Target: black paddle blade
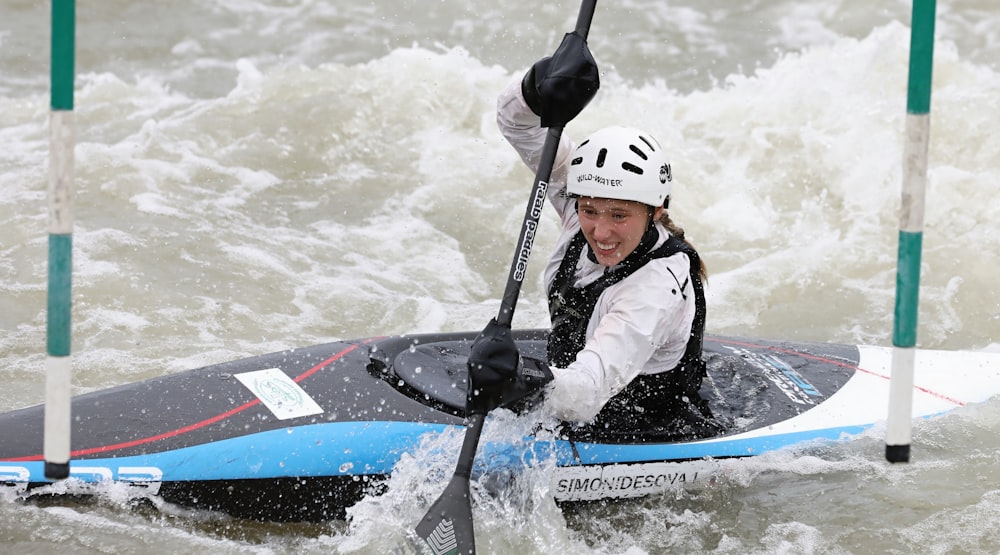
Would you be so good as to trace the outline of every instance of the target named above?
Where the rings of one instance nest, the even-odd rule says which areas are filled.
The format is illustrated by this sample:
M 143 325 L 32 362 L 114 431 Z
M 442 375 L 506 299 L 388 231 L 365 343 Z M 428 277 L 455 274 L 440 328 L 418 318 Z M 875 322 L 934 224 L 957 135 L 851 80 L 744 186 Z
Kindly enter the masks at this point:
M 473 463 L 486 415 L 473 413 L 469 415 L 463 443 L 459 455 L 455 473 L 442 494 L 425 515 L 414 531 L 425 541 L 434 555 L 457 554 L 466 555 L 475 553 L 475 545 L 469 482 Z
M 425 542 L 434 555 L 475 555 L 474 531 L 468 478 L 456 475 L 451 480 L 442 494 L 423 518 L 416 528 L 416 532 Z

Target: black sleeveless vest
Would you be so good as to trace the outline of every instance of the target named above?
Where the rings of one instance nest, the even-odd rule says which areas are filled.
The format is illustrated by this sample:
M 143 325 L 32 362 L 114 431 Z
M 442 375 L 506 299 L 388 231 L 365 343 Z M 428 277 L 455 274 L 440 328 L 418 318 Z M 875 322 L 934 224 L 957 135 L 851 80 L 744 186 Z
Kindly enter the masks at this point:
M 577 353 L 585 347 L 587 326 L 600 296 L 605 289 L 621 281 L 653 259 L 668 257 L 683 251 L 690 259 L 690 271 L 688 276 L 675 276 L 676 283 L 663 284 L 665 288 L 671 288 L 676 294 L 687 295 L 684 291 L 690 281 L 695 297 L 695 314 L 689 341 L 680 365 L 695 359 L 700 359 L 702 349 L 706 312 L 706 305 L 700 273 L 700 260 L 696 251 L 677 237 L 671 236 L 658 249 L 651 250 L 642 243 L 655 244 L 656 231 L 651 229 L 632 253 L 612 271 L 607 271 L 604 275 L 585 287 L 579 288 L 573 286 L 576 265 L 586 241 L 582 231 L 577 233 L 570 242 L 549 291 L 549 305 L 552 328 L 547 345 L 549 364 L 564 368 L 574 361 Z
M 707 404 L 698 393 L 706 373 L 702 352 L 706 313 L 706 304 L 700 272 L 700 258 L 692 246 L 672 235 L 659 248 L 651 249 L 659 234 L 651 227 L 647 231 L 640 244 L 623 262 L 586 287 L 573 287 L 576 265 L 587 241 L 581 230 L 570 242 L 549 291 L 549 307 L 552 327 L 547 344 L 549 363 L 564 368 L 574 361 L 577 354 L 585 346 L 587 326 L 601 294 L 609 287 L 621 281 L 652 260 L 683 252 L 690 260 L 690 275 L 674 276 L 674 282 L 664 283 L 664 294 L 695 294 L 695 314 L 685 352 L 676 367 L 660 374 L 638 376 L 621 392 L 608 401 L 591 425 L 576 427 L 576 438 L 612 436 L 628 440 L 644 437 L 659 438 L 704 437 L 718 433 Z

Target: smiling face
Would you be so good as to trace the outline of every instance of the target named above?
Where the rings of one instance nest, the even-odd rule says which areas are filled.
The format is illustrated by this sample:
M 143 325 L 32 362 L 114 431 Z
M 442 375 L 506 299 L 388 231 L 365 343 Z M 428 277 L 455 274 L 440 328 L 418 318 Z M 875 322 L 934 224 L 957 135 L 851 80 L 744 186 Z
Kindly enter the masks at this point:
M 638 202 L 604 198 L 582 197 L 578 201 L 577 210 L 583 233 L 598 262 L 604 266 L 614 266 L 626 258 L 639 244 L 645 232 L 650 216 L 649 206 Z M 653 213 L 653 218 L 659 218 L 664 208 L 659 206 Z

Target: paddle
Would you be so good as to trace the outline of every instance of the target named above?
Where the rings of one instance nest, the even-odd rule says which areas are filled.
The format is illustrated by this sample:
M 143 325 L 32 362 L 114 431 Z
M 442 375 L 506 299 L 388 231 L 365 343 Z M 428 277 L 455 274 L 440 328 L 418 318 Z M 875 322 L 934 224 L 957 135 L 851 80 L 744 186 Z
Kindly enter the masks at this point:
M 454 475 L 441 495 L 424 516 L 416 528 L 416 533 L 424 540 L 435 555 L 458 553 L 475 554 L 474 530 L 470 494 L 470 475 L 486 415 L 473 410 L 467 418 L 467 427 Z M 562 124 L 549 127 L 532 188 L 498 316 L 486 329 L 498 329 L 509 331 L 545 198 L 548 184 L 563 130 Z M 586 42 L 596 5 L 596 0 L 583 0 L 574 32 Z M 473 347 L 474 351 L 486 334 L 480 335 Z M 470 376 L 469 385 L 471 390 L 472 381 Z

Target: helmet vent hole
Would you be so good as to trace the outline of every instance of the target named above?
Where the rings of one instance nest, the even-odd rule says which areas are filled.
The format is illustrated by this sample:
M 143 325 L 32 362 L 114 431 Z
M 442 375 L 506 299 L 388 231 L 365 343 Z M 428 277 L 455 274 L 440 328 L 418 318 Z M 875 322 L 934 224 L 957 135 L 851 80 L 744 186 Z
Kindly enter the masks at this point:
M 628 162 L 622 162 L 622 169 L 634 173 L 638 175 L 642 175 L 644 173 L 642 168 Z
M 647 138 L 640 135 L 639 138 L 641 140 L 653 151 L 656 151 L 656 148 L 652 142 L 647 139 Z
M 648 160 L 648 156 L 638 147 L 634 145 L 630 145 L 630 150 L 644 160 Z
M 603 148 L 599 150 L 596 163 L 596 167 L 600 168 L 604 166 L 605 161 L 607 154 L 607 148 Z
M 572 159 L 570 163 L 572 165 L 578 165 L 582 164 L 584 158 L 580 157 L 575 157 L 577 158 Z

